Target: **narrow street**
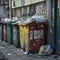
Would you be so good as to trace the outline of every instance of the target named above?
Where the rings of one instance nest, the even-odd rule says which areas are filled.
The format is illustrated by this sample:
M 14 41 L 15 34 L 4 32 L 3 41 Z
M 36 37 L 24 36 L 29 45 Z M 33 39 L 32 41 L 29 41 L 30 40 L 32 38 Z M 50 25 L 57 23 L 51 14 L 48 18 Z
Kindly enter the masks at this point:
M 60 57 L 59 58 L 53 58 L 53 55 L 50 56 L 38 56 L 38 54 L 24 55 L 24 52 L 23 51 L 22 52 L 20 48 L 17 48 L 15 46 L 12 45 L 9 45 L 8 43 L 5 43 L 5 42 L 0 42 L 0 51 L 3 55 L 0 54 L 1 56 L 0 57 L 3 57 L 2 59 L 0 59 L 0 60 L 60 60 Z M 3 56 L 3 55 L 5 55 Z M 4 57 L 4 56 L 6 56 Z M 6 57 L 6 59 L 5 58 Z M 4 59 L 3 59 L 4 58 Z
M 60 60 L 60 0 L 0 0 L 0 60 Z

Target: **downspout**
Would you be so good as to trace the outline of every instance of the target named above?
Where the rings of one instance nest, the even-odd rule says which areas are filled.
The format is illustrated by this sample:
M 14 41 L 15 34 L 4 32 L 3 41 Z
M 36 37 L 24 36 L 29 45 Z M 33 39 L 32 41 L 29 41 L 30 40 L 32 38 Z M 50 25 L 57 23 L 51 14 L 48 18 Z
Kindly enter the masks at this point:
M 54 35 L 55 47 L 54 51 L 56 54 L 56 46 L 57 34 L 57 10 L 58 6 L 56 5 L 58 5 L 58 1 L 56 0 L 54 0 Z

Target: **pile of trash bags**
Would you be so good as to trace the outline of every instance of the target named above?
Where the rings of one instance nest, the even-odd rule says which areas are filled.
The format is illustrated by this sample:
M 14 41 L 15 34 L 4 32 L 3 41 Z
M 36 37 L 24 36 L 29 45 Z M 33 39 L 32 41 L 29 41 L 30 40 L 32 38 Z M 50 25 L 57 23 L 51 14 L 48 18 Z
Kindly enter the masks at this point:
M 48 22 L 48 20 L 42 16 L 36 15 L 31 16 L 33 17 L 29 17 L 25 19 L 24 18 L 20 18 L 20 21 L 22 25 L 30 24 L 30 23 L 34 22 L 38 23 L 39 22 Z
M 33 22 L 37 22 L 35 23 L 42 22 L 48 22 L 48 20 L 42 16 L 36 15 L 31 16 L 33 17 L 24 18 L 26 19 L 22 18 L 18 19 L 17 20 L 15 19 L 6 18 L 1 20 L 6 22 L 9 21 L 15 22 L 13 21 L 20 21 L 20 23 L 24 25 L 29 24 Z
M 48 20 L 42 16 L 36 15 L 33 16 L 29 18 L 25 21 L 25 24 L 28 24 L 35 21 L 36 23 L 41 22 L 48 22 Z

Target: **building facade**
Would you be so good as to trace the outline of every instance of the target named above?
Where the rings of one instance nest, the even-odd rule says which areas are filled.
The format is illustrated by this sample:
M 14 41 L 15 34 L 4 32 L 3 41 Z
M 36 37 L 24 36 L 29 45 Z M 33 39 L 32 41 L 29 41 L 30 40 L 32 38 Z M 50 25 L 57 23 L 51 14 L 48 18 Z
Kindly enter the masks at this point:
M 49 26 L 48 29 L 49 27 L 48 32 L 48 41 L 49 39 L 48 43 L 49 42 L 52 40 L 50 39 L 52 35 L 51 30 L 52 32 L 52 22 L 51 24 L 52 18 L 51 20 L 52 14 L 52 10 L 50 9 L 53 9 L 51 4 L 52 0 L 12 0 L 11 2 L 11 6 L 12 10 L 11 13 L 11 17 L 17 19 L 15 18 L 25 17 L 25 18 L 29 16 L 32 16 L 36 14 L 41 15 L 47 18 L 49 22 L 49 24 L 48 22 Z
M 28 16 L 32 16 L 36 14 L 46 16 L 46 1 L 44 0 L 17 0 L 19 1 L 15 0 L 12 0 L 10 6 L 12 9 L 11 14 L 12 12 L 11 16 L 14 17 L 21 17 Z
M 0 0 L 0 18 L 5 18 L 9 17 L 9 0 Z

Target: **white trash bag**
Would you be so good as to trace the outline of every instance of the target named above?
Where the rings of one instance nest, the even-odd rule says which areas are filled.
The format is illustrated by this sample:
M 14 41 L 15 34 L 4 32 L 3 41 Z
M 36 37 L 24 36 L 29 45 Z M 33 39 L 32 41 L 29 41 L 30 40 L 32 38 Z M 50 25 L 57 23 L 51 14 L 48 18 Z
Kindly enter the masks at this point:
M 51 45 L 45 45 L 40 47 L 38 55 L 49 55 L 53 53 L 53 48 L 52 50 Z

